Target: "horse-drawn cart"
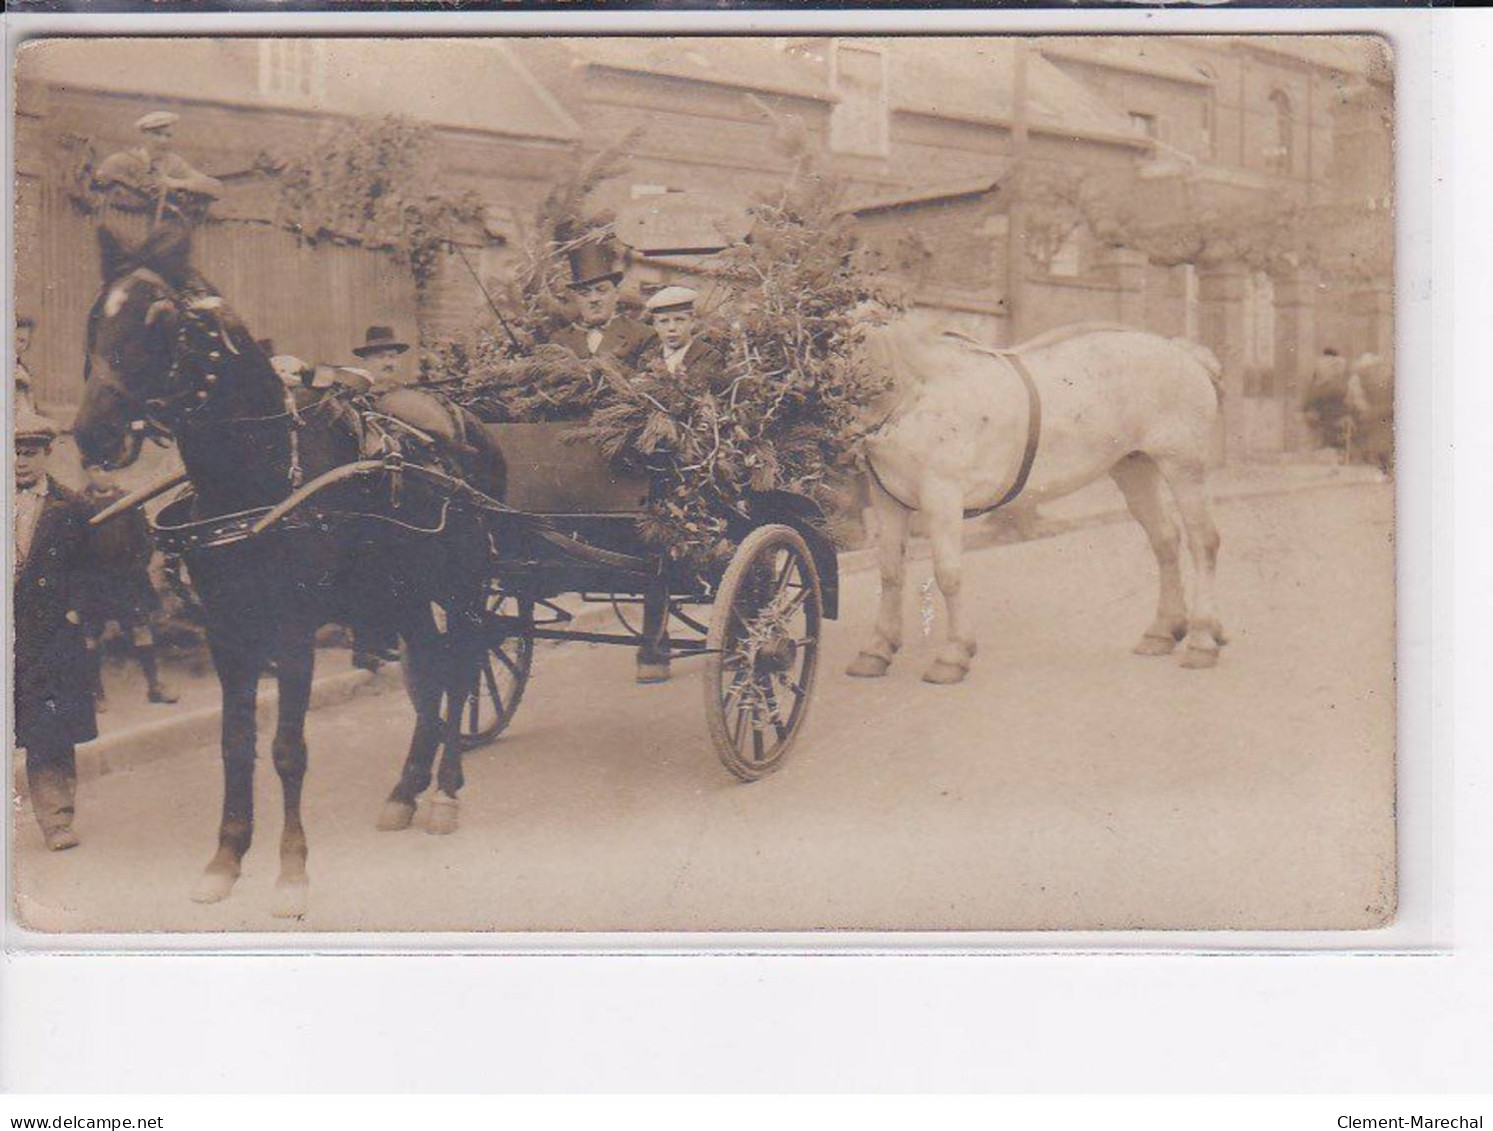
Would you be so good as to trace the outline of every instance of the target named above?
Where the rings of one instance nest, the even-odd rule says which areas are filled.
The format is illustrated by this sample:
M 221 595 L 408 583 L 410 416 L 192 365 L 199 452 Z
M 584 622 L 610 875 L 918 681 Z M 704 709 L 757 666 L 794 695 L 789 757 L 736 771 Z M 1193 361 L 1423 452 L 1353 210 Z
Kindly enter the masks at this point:
M 570 423 L 483 425 L 505 466 L 505 488 L 498 498 L 443 470 L 397 455 L 345 464 L 306 484 L 276 507 L 247 517 L 228 539 L 249 538 L 275 527 L 337 517 L 320 505 L 348 481 L 420 480 L 441 498 L 442 525 L 453 511 L 475 511 L 487 532 L 490 553 L 483 627 L 487 652 L 474 690 L 460 712 L 463 743 L 468 749 L 491 742 L 509 726 L 532 674 L 536 640 L 566 640 L 637 647 L 645 640 L 638 611 L 647 603 L 667 614 L 658 619 L 674 658 L 702 657 L 706 717 L 714 747 L 725 767 L 742 780 L 753 781 L 780 767 L 803 726 L 817 670 L 822 621 L 838 616 L 837 558 L 816 503 L 787 491 L 750 493 L 727 518 L 727 542 L 714 564 L 701 569 L 670 560 L 648 546 L 638 525 L 656 487 L 649 474 L 623 471 L 594 444 L 573 442 Z M 612 607 L 619 627 L 601 632 L 577 626 L 576 609 L 587 604 Z

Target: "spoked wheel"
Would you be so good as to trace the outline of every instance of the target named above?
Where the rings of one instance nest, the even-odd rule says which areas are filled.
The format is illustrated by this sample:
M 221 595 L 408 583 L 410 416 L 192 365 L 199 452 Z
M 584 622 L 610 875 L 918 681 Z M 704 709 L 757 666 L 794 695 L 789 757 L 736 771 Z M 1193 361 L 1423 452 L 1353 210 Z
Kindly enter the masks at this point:
M 811 555 L 800 533 L 785 524 L 759 526 L 739 546 L 724 575 L 716 597 L 709 635 L 705 690 L 707 720 L 719 757 L 728 770 L 744 781 L 755 781 L 779 768 L 804 724 L 817 667 L 822 610 L 821 584 Z
M 469 750 L 491 743 L 506 729 L 520 703 L 528 681 L 533 661 L 534 639 L 530 633 L 517 630 L 501 636 L 494 630 L 478 679 L 476 690 L 463 706 L 461 724 L 462 747 Z M 521 617 L 532 625 L 534 609 L 533 600 L 517 598 L 494 588 L 488 599 L 487 610 L 489 614 Z

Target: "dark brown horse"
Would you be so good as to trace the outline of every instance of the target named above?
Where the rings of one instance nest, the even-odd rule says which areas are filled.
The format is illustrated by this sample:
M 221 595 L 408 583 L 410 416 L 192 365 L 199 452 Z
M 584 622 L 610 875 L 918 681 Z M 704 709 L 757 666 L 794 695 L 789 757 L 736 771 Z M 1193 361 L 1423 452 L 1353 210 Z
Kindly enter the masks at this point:
M 270 660 L 279 680 L 278 722 L 271 751 L 284 793 L 285 820 L 274 909 L 277 916 L 302 916 L 308 889 L 301 795 L 308 760 L 304 729 L 311 691 L 315 632 L 322 623 L 337 622 L 380 635 L 397 632 L 406 645 L 406 681 L 417 716 L 403 772 L 378 818 L 381 830 L 408 828 L 443 747 L 430 808 L 430 832 L 454 832 L 462 777 L 459 711 L 473 690 L 484 647 L 481 623 L 490 541 L 478 515 L 446 500 L 413 478 L 390 475 L 349 484 L 262 534 L 223 544 L 189 544 L 184 556 L 206 613 L 207 634 L 222 693 L 222 750 L 225 784 L 219 846 L 192 895 L 198 902 L 220 901 L 231 892 L 252 837 L 257 685 Z M 90 315 L 84 393 L 73 429 L 84 458 L 115 468 L 135 461 L 145 434 L 157 430 L 174 436 L 193 490 L 190 515 L 211 535 L 222 516 L 253 515 L 288 498 L 296 487 L 360 457 L 358 420 L 340 397 L 299 389 L 292 400 L 253 335 L 190 269 L 181 244 L 128 253 L 102 234 L 104 285 Z M 490 456 L 480 467 L 462 470 L 500 494 L 502 465 Z

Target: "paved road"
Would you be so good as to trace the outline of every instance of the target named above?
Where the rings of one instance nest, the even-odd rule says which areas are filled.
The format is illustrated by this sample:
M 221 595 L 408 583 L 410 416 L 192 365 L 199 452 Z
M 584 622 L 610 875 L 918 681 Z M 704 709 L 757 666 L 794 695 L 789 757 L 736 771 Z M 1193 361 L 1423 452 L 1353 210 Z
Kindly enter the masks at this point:
M 698 675 L 683 664 L 670 686 L 634 687 L 628 651 L 574 644 L 541 650 L 530 692 L 508 736 L 469 760 L 461 832 L 450 838 L 374 832 L 373 819 L 398 770 L 410 723 L 401 695 L 360 700 L 313 715 L 307 806 L 313 888 L 305 929 L 701 929 L 1357 926 L 1378 923 L 1393 901 L 1392 490 L 1370 485 L 1221 506 L 1220 606 L 1234 640 L 1211 673 L 1128 654 L 1153 609 L 1154 568 L 1139 528 L 1123 524 L 971 554 L 966 585 L 978 610 L 981 655 L 964 686 L 934 687 L 918 680 L 931 648 L 918 638 L 885 681 L 853 681 L 840 674 L 871 621 L 875 579 L 866 573 L 848 579 L 844 619 L 832 625 L 810 728 L 784 771 L 756 785 L 740 786 L 717 764 L 707 741 Z M 220 792 L 217 750 L 204 748 L 85 784 L 78 851 L 48 856 L 29 821 L 21 822 L 15 864 L 23 918 L 38 926 L 66 929 L 285 930 L 269 913 L 279 825 L 279 785 L 266 756 L 259 765 L 260 834 L 233 899 L 217 906 L 194 906 L 185 896 L 214 843 Z M 910 570 L 909 625 L 918 625 L 927 562 Z

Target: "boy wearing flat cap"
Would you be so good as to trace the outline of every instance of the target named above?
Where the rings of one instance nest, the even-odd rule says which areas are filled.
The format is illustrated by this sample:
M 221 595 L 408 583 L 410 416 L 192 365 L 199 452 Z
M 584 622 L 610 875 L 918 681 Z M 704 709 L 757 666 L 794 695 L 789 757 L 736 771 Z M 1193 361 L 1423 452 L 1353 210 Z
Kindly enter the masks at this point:
M 660 359 L 669 374 L 688 382 L 689 387 L 719 391 L 725 374 L 725 360 L 719 351 L 697 335 L 695 307 L 698 295 L 692 288 L 675 285 L 662 288 L 648 299 L 645 305 L 651 316 L 657 342 L 643 358 L 644 365 Z
M 568 253 L 571 280 L 567 285 L 575 299 L 579 317 L 571 325 L 554 333 L 549 341 L 567 347 L 579 358 L 605 357 L 614 359 L 629 368 L 636 368 L 641 355 L 653 342 L 653 334 L 645 324 L 616 312 L 624 273 L 618 267 L 613 247 L 605 242 L 580 245 Z
M 26 750 L 26 768 L 32 807 L 48 848 L 58 852 L 79 844 L 73 828 L 76 780 L 75 745 L 97 737 L 91 670 L 80 611 L 85 596 L 89 509 L 77 496 L 46 475 L 46 464 L 59 429 L 52 421 L 30 410 L 16 415 L 15 440 L 14 682 L 14 745 Z

